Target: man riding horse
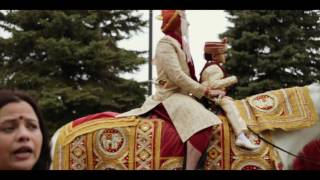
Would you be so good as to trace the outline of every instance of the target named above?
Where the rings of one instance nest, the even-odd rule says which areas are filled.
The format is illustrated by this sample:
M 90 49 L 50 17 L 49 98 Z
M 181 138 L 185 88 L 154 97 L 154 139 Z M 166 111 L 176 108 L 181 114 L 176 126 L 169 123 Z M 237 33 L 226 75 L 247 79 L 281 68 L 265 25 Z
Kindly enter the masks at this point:
M 200 99 L 204 97 L 212 100 L 216 97 L 225 95 L 225 92 L 220 90 L 214 90 L 209 87 L 199 83 L 196 78 L 194 67 L 189 47 L 188 38 L 188 23 L 186 17 L 185 11 L 181 10 L 162 10 L 162 23 L 161 30 L 165 35 L 158 43 L 155 56 L 154 63 L 157 69 L 156 91 L 155 94 L 147 98 L 142 107 L 120 114 L 116 117 L 122 117 L 142 115 L 149 113 L 154 114 L 165 120 L 172 122 L 176 129 L 183 143 L 187 142 L 187 153 L 185 161 L 185 169 L 190 170 L 195 169 L 199 160 L 209 143 L 212 126 L 221 123 L 218 117 L 207 109 L 194 98 Z

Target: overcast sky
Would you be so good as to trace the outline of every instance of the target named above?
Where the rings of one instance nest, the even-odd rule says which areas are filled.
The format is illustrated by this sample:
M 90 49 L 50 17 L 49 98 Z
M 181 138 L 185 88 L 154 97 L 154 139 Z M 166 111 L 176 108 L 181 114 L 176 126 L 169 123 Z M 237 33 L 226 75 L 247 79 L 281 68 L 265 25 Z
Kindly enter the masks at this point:
M 196 70 L 196 74 L 198 78 L 201 70 L 205 63 L 203 56 L 203 46 L 206 41 L 220 41 L 218 35 L 226 31 L 228 26 L 231 26 L 231 23 L 226 19 L 227 15 L 224 11 L 220 10 L 187 10 L 186 12 L 188 20 L 190 24 L 189 29 L 189 37 L 191 53 L 193 58 Z M 131 50 L 148 50 L 149 44 L 149 29 L 145 28 L 143 33 L 139 33 L 135 35 L 131 38 L 127 40 L 121 41 L 118 45 L 123 48 Z M 164 35 L 161 31 L 160 27 L 162 22 L 155 17 L 160 15 L 160 10 L 153 10 L 153 55 L 154 57 L 155 48 L 157 43 Z M 138 81 L 148 81 L 148 64 L 145 65 L 141 66 L 140 71 L 136 72 L 132 74 L 125 74 L 124 77 L 127 78 L 132 78 Z M 149 12 L 150 11 L 146 10 L 139 11 L 144 14 L 143 19 L 148 20 L 149 18 Z M 153 79 L 157 78 L 156 77 L 155 67 L 153 65 Z M 145 55 L 148 57 L 148 54 Z
M 227 14 L 222 10 L 187 10 L 186 12 L 188 20 L 190 24 L 189 29 L 189 37 L 191 53 L 195 64 L 197 78 L 205 62 L 203 58 L 203 46 L 206 41 L 219 41 L 218 35 L 226 31 L 228 26 L 231 26 L 231 23 L 227 21 Z M 149 28 L 147 27 L 142 30 L 145 31 L 133 35 L 131 39 L 120 41 L 118 45 L 123 48 L 130 50 L 134 50 L 147 51 L 149 46 Z M 164 35 L 161 31 L 161 20 L 156 19 L 156 16 L 160 15 L 160 10 L 153 10 L 153 55 L 154 57 L 155 48 L 157 43 Z M 148 81 L 148 64 L 144 64 L 146 65 L 141 66 L 140 71 L 135 72 L 131 74 L 124 74 L 123 77 L 131 79 L 132 78 L 138 81 Z M 138 12 L 143 14 L 143 19 L 148 20 L 149 18 L 149 10 L 141 10 Z M 0 35 L 6 37 L 8 36 L 8 33 L 4 33 L 0 28 Z M 155 68 L 153 65 L 153 79 L 157 78 L 156 77 Z M 145 54 L 146 59 L 149 54 Z

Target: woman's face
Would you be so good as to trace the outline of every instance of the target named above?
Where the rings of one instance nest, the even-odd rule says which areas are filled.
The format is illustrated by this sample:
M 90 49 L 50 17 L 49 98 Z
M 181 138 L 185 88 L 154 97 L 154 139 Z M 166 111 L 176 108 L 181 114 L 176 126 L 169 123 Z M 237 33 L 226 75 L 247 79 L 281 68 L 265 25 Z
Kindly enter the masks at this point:
M 43 139 L 39 124 L 39 120 L 31 105 L 23 101 L 19 102 L 15 102 L 9 103 L 0 109 L 0 170 L 31 170 L 39 158 L 41 150 L 42 144 Z

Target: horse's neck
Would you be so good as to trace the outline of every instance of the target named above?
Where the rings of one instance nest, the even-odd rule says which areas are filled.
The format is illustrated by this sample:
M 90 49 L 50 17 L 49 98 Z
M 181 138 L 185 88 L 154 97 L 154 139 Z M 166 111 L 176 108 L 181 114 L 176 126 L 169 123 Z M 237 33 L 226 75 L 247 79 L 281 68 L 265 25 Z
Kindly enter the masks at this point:
M 282 148 L 287 151 L 297 155 L 307 143 L 316 138 L 319 138 L 320 127 L 320 123 L 318 120 L 313 127 L 292 131 L 285 131 L 279 130 L 275 131 L 272 133 L 273 141 L 274 144 Z M 278 150 L 278 152 L 283 163 L 284 167 L 284 169 L 291 169 L 294 157 L 282 151 Z
M 320 137 L 320 121 L 318 120 L 312 127 L 300 129 L 301 130 L 288 131 L 278 130 L 273 132 L 273 143 L 278 146 L 294 154 L 298 154 L 304 146 L 312 140 Z M 316 84 L 311 84 L 313 85 L 308 86 L 310 95 L 316 109 L 318 116 L 320 115 L 320 85 Z M 281 158 L 283 162 L 285 170 L 286 169 L 291 168 L 292 162 L 294 158 L 294 157 L 284 152 L 280 151 L 278 151 Z

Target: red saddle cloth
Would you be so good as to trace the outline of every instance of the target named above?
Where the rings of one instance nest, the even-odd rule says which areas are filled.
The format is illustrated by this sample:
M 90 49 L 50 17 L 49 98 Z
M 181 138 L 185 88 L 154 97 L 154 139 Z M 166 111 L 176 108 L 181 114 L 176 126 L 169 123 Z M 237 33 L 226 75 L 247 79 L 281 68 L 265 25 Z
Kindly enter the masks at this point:
M 115 112 L 107 111 L 105 112 L 104 112 L 93 114 L 83 117 L 77 119 L 72 122 L 72 127 L 76 127 L 76 126 L 81 124 L 85 122 L 87 122 L 91 120 L 103 118 L 114 117 L 120 113 Z
M 145 169 L 161 169 L 166 170 L 181 169 L 185 152 L 185 147 L 171 122 L 157 118 L 155 114 L 150 116 L 154 119 L 148 118 L 130 118 L 124 119 L 112 118 L 119 113 L 109 112 L 104 112 L 80 118 L 62 127 L 61 132 L 58 138 L 53 159 L 53 169 L 134 169 L 138 170 Z M 259 141 L 260 148 L 254 151 L 248 151 L 235 146 L 234 143 L 235 139 L 225 117 L 220 117 L 224 124 L 222 124 L 211 128 L 210 141 L 207 151 L 207 155 L 204 169 L 210 170 L 229 169 L 245 169 L 249 170 L 256 169 L 281 169 L 277 155 L 273 149 L 267 144 Z M 269 139 L 267 134 L 262 135 Z
M 164 106 L 159 106 L 151 113 L 153 114 L 149 116 L 149 118 L 154 119 L 160 118 L 164 120 L 166 120 L 162 123 L 163 129 L 162 127 L 161 140 L 161 152 L 160 150 L 161 157 L 164 157 L 179 156 L 183 157 L 185 153 L 184 145 L 175 129 L 174 125 L 172 124 L 170 119 L 167 113 L 163 107 Z M 105 118 L 112 118 L 119 114 L 120 113 L 107 111 L 108 112 L 103 112 L 89 115 L 75 120 L 72 123 L 72 127 L 75 127 L 86 122 L 93 120 Z

